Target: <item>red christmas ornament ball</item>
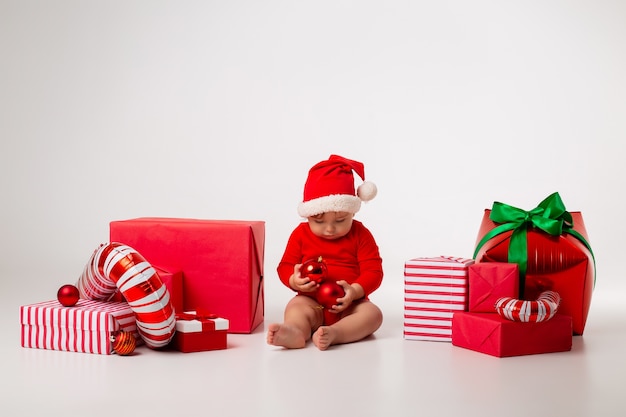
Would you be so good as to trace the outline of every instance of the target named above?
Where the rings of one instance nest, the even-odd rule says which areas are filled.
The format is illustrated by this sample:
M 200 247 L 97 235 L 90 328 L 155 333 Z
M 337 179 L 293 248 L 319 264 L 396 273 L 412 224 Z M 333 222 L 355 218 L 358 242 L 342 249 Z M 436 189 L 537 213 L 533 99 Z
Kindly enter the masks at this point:
M 327 268 L 322 256 L 304 261 L 300 269 L 300 274 L 302 278 L 309 278 L 309 280 L 314 282 L 319 283 L 326 277 L 327 272 Z
M 67 284 L 60 287 L 57 293 L 57 298 L 60 304 L 64 306 L 69 307 L 74 306 L 78 302 L 79 298 L 79 292 L 78 288 L 71 284 Z
M 337 304 L 337 298 L 342 298 L 345 294 L 344 289 L 338 284 L 334 281 L 330 280 L 324 280 L 320 285 L 316 293 L 316 300 L 324 307 L 328 309 Z
M 136 346 L 136 342 L 135 338 L 132 333 L 126 331 L 120 330 L 111 336 L 112 347 L 113 351 L 119 355 L 123 356 L 130 355 L 135 350 Z

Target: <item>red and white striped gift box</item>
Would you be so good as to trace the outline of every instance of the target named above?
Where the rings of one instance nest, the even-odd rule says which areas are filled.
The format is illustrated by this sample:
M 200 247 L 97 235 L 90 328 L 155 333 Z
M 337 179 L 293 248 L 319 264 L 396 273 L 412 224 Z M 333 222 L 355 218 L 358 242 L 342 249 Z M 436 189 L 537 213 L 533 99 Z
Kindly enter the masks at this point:
M 137 331 L 135 315 L 127 303 L 96 301 L 80 299 L 75 306 L 65 307 L 56 300 L 37 303 L 20 307 L 21 333 L 21 343 L 23 347 L 108 355 L 113 353 L 110 337 L 115 331 L 122 330 L 132 332 L 138 344 L 143 343 Z
M 468 267 L 473 264 L 475 260 L 466 258 L 442 256 L 438 257 L 425 257 L 412 259 L 405 262 L 404 337 L 410 340 L 452 341 L 452 316 L 455 311 L 466 311 L 468 299 Z

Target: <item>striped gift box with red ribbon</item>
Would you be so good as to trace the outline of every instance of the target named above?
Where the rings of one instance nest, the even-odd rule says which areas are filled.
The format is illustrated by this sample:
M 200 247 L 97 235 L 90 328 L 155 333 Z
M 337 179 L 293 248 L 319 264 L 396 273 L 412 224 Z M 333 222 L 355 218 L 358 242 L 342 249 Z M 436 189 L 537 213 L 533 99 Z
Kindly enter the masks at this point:
M 452 318 L 454 311 L 467 311 L 468 293 L 468 267 L 474 263 L 473 259 L 457 257 L 440 256 L 438 257 L 424 257 L 412 259 L 405 262 L 404 331 L 405 339 L 414 340 L 451 341 L 452 329 Z
M 123 330 L 131 332 L 134 336 L 138 344 L 143 343 L 137 331 L 135 315 L 127 303 L 95 301 L 80 299 L 75 306 L 65 307 L 56 300 L 37 303 L 20 307 L 21 334 L 21 343 L 22 347 L 108 355 L 113 353 L 110 337 L 116 331 Z

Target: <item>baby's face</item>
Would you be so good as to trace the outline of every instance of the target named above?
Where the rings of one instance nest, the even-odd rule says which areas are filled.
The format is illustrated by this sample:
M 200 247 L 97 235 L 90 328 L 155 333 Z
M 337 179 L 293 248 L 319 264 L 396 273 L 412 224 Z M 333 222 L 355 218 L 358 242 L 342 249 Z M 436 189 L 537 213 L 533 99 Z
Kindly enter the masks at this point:
M 351 228 L 354 214 L 346 212 L 329 212 L 309 217 L 308 216 L 308 221 L 311 231 L 317 236 L 327 239 L 332 240 L 340 238 L 348 234 Z

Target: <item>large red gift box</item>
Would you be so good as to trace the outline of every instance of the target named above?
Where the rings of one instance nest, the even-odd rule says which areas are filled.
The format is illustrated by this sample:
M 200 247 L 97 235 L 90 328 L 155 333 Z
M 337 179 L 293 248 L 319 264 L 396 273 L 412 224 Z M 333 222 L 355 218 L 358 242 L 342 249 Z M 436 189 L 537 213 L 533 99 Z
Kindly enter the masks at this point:
M 80 299 L 75 306 L 65 307 L 56 300 L 21 306 L 20 310 L 21 332 L 21 346 L 28 348 L 36 348 L 108 355 L 113 353 L 112 344 L 110 339 L 113 334 L 120 330 L 131 332 L 136 340 L 137 344 L 143 343 L 137 331 L 135 315 L 127 303 L 120 303 L 86 300 Z
M 229 320 L 231 333 L 250 333 L 264 320 L 264 300 L 263 277 L 265 234 L 265 224 L 261 221 L 212 220 L 164 218 L 139 218 L 110 222 L 110 241 L 125 243 L 139 252 L 152 264 L 172 271 L 182 271 L 184 278 L 183 311 L 209 311 Z
M 526 233 L 528 257 L 527 268 L 519 297 L 528 300 L 535 300 L 542 291 L 551 290 L 557 292 L 561 298 L 559 313 L 573 317 L 573 334 L 582 335 L 584 330 L 591 301 L 595 276 L 595 269 L 592 255 L 584 243 L 572 235 L 566 233 L 556 236 L 550 235 L 535 228 L 529 228 Z M 507 231 L 494 237 L 485 243 L 475 256 L 476 262 L 508 262 L 508 251 L 512 231 Z M 498 225 L 490 219 L 491 210 L 486 209 L 484 214 L 476 242 L 480 242 L 484 236 Z M 581 212 L 571 212 L 573 220 L 573 229 L 588 240 Z
M 475 262 L 471 259 L 440 256 L 442 257 L 425 257 L 412 259 L 405 262 L 404 338 L 410 340 L 451 341 L 452 325 L 452 316 L 455 311 L 465 311 L 467 307 L 467 286 L 468 266 Z
M 183 275 L 181 271 L 173 273 L 155 266 L 153 267 L 170 294 L 170 301 L 175 312 L 181 312 L 184 310 L 183 303 Z M 126 302 L 126 300 L 118 289 L 109 300 L 113 302 Z
M 195 311 L 186 312 L 181 315 L 177 315 L 176 332 L 172 341 L 172 345 L 175 349 L 185 353 L 225 349 L 227 348 L 227 335 L 229 327 L 229 321 L 214 315 L 208 316 L 197 315 Z
M 454 314 L 452 324 L 452 345 L 499 357 L 506 357 L 565 351 L 571 350 L 572 344 L 572 319 L 568 316 L 557 314 L 549 320 L 541 322 L 520 322 L 508 320 L 495 313 L 458 312 Z
M 469 299 L 468 311 L 473 312 L 486 312 L 491 313 L 495 312 L 495 304 L 498 299 L 502 297 L 511 297 L 515 299 L 519 298 L 519 268 L 517 264 L 513 263 L 489 262 L 472 264 L 468 269 Z

